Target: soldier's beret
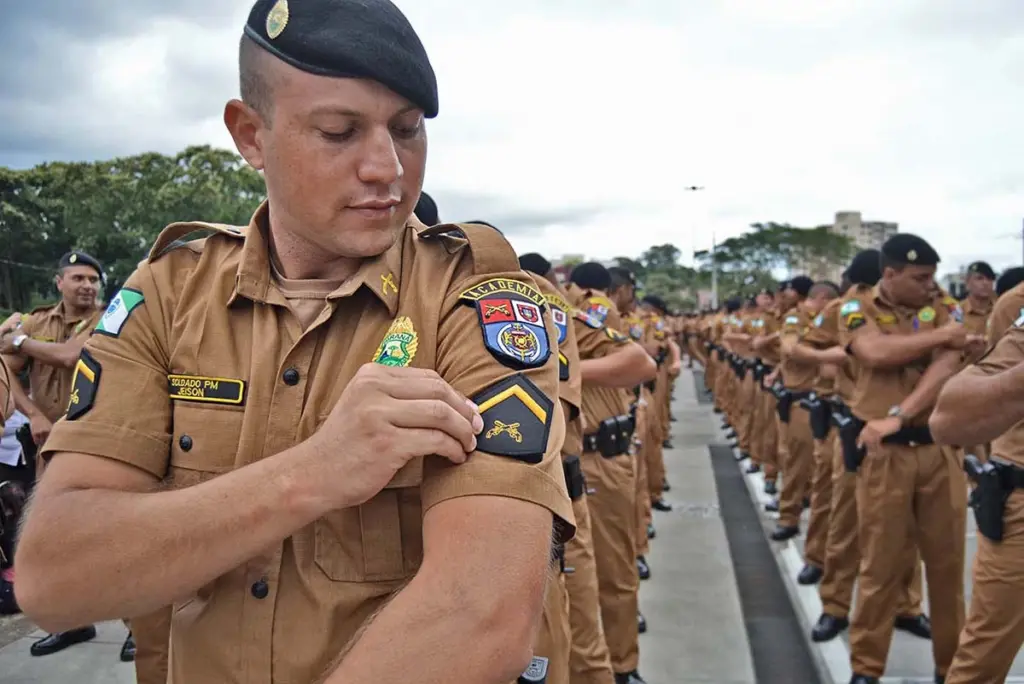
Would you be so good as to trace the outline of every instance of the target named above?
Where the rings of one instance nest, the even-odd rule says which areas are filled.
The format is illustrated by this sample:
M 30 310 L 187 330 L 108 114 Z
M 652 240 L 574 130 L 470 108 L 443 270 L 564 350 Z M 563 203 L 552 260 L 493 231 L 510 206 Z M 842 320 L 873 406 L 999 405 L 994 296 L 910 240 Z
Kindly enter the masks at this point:
M 434 118 L 439 113 L 436 77 L 421 41 L 404 14 L 390 0 L 255 0 L 244 29 L 245 35 L 276 57 L 304 72 L 328 77 L 369 79 L 381 83 L 422 109 L 426 118 Z
M 552 267 L 551 262 L 546 259 L 541 255 L 537 253 L 527 253 L 519 257 L 520 268 L 525 271 L 542 276 L 546 276 L 550 271 Z
M 995 280 L 996 276 L 995 272 L 987 262 L 981 261 L 976 261 L 969 265 L 966 273 L 971 274 L 980 275 L 991 280 Z
M 778 290 L 780 293 L 790 289 L 791 285 L 790 281 L 781 281 L 778 286 Z
M 611 276 L 606 267 L 600 263 L 594 262 L 586 262 L 578 265 L 571 271 L 569 281 L 584 289 L 593 289 L 607 291 L 611 285 Z
M 1013 267 L 1004 271 L 999 277 L 996 283 L 996 293 L 1000 296 L 1022 282 L 1024 282 L 1024 267 Z
M 502 231 L 492 224 L 486 221 L 482 220 L 473 220 L 471 221 L 466 221 L 465 223 L 480 225 L 484 226 L 489 227 L 501 233 Z
M 414 209 L 415 216 L 427 227 L 436 225 L 440 222 L 437 205 L 431 196 L 425 192 L 426 191 L 422 192 Z
M 63 269 L 72 266 L 87 266 L 93 268 L 99 276 L 103 277 L 103 272 L 102 267 L 99 261 L 87 253 L 80 251 L 72 251 L 63 255 L 58 264 L 58 269 Z
M 933 266 L 937 265 L 940 259 L 938 254 L 927 241 L 916 235 L 905 233 L 899 233 L 888 240 L 881 246 L 881 253 L 883 257 L 894 263 L 908 265 Z
M 793 278 L 789 283 L 789 287 L 802 297 L 806 297 L 809 293 L 815 282 L 809 277 L 801 275 Z
M 666 303 L 660 296 L 651 294 L 646 296 L 642 299 L 642 303 L 653 307 L 661 313 L 665 314 L 668 308 Z
M 732 297 L 727 299 L 725 303 L 725 308 L 728 313 L 733 313 L 740 309 L 742 305 L 742 299 L 739 297 Z
M 881 254 L 879 250 L 873 249 L 866 249 L 857 253 L 851 261 L 843 275 L 853 284 L 874 286 L 881 278 Z

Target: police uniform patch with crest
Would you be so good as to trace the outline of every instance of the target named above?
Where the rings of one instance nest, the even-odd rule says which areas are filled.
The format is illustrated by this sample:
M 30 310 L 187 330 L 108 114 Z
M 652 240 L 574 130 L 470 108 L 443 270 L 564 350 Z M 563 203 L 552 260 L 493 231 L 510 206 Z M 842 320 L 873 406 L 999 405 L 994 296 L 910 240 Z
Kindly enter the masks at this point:
M 600 329 L 603 325 L 603 323 L 584 311 L 577 309 L 573 310 L 573 317 L 587 326 L 593 329 Z
M 958 301 L 954 298 L 948 295 L 943 298 L 942 302 L 946 307 L 952 319 L 958 323 L 963 323 L 963 311 Z
M 65 418 L 70 421 L 76 420 L 87 413 L 94 404 L 102 370 L 101 365 L 87 350 L 83 349 L 75 366 L 71 386 L 71 392 Z
M 373 362 L 377 364 L 393 367 L 406 367 L 410 365 L 416 353 L 418 346 L 418 336 L 409 317 L 402 316 L 395 319 L 375 352 Z
M 515 374 L 497 382 L 471 398 L 477 405 L 484 424 L 484 430 L 478 437 L 477 450 L 494 455 L 508 457 L 534 464 L 540 463 L 543 459 L 552 422 L 554 403 L 529 378 L 521 374 Z
M 548 305 L 558 335 L 557 344 L 561 345 L 564 343 L 568 333 L 568 313 L 571 309 L 567 302 L 559 296 L 551 294 L 543 294 Z M 558 352 L 559 368 L 559 378 L 562 382 L 569 380 L 569 362 L 567 357 L 560 351 Z
M 603 296 L 593 296 L 587 299 L 585 312 L 592 316 L 602 324 L 605 322 L 610 311 L 613 306 L 612 302 Z
M 483 334 L 485 346 L 502 364 L 516 369 L 539 368 L 547 361 L 551 353 L 543 317 L 545 298 L 539 290 L 521 281 L 502 278 L 495 278 L 461 292 L 460 299 L 475 306 Z

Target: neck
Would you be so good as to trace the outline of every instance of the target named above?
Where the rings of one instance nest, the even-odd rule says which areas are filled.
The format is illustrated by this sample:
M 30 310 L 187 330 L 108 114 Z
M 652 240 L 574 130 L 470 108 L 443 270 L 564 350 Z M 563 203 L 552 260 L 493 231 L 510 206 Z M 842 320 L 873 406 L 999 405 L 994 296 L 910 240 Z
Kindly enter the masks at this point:
M 283 277 L 292 280 L 326 280 L 338 282 L 346 280 L 355 273 L 363 262 L 362 258 L 327 255 L 323 249 L 292 232 L 275 227 L 275 223 L 271 221 L 267 234 L 270 257 L 274 262 Z
M 989 301 L 990 301 L 988 297 L 981 297 L 973 295 L 969 295 L 968 298 L 972 305 L 982 308 L 987 305 Z
M 62 300 L 64 309 L 65 317 L 70 319 L 81 318 L 85 318 L 95 310 L 94 306 L 85 308 L 79 307 L 72 304 L 66 299 Z

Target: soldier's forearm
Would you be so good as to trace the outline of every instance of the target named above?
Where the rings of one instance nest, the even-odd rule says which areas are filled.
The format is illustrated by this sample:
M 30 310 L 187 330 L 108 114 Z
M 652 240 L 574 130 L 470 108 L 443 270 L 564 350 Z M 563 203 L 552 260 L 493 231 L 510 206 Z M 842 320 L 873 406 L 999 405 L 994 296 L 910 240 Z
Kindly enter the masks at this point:
M 935 409 L 929 423 L 934 438 L 940 443 L 952 445 L 965 445 L 982 443 L 993 440 L 1024 419 L 1024 362 L 1001 373 L 993 375 L 984 375 L 974 368 L 968 368 L 948 381 L 942 389 Z
M 10 391 L 15 407 L 23 414 L 31 420 L 39 416 L 43 415 L 41 410 L 28 396 L 21 384 L 16 377 L 12 377 Z

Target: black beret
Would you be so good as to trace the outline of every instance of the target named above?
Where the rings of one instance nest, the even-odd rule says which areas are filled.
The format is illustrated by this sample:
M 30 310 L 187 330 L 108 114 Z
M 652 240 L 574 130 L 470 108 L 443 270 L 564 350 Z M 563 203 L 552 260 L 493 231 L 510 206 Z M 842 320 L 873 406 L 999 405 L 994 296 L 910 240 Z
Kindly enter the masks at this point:
M 781 281 L 778 286 L 778 291 L 783 292 L 790 289 L 791 285 L 790 281 Z
M 668 307 L 664 300 L 659 296 L 651 294 L 646 296 L 642 299 L 642 304 L 650 306 L 654 308 L 664 315 L 667 311 Z
M 849 281 L 853 284 L 867 285 L 874 286 L 881 278 L 881 252 L 876 249 L 866 249 L 856 254 L 844 274 Z
M 101 278 L 103 274 L 102 266 L 99 261 L 87 253 L 80 251 L 71 251 L 62 256 L 58 265 L 58 269 L 63 269 L 72 266 L 85 266 L 92 267 Z
M 438 211 L 436 203 L 430 195 L 424 191 L 421 194 L 414 210 L 414 213 L 419 220 L 428 227 L 436 225 L 440 223 Z
M 742 302 L 741 298 L 737 297 L 732 297 L 727 299 L 725 303 L 725 308 L 727 312 L 731 313 L 735 312 L 741 308 Z
M 894 263 L 907 265 L 936 266 L 940 260 L 938 253 L 933 249 L 929 243 L 922 238 L 912 234 L 902 233 L 894 236 L 883 244 L 880 251 L 883 257 Z
M 318 75 L 341 78 L 365 78 L 381 83 L 422 109 L 428 119 L 438 114 L 438 98 L 436 77 L 422 43 L 408 20 L 396 6 L 388 0 L 256 0 L 249 15 L 244 31 L 247 36 L 273 55 L 299 70 Z
M 497 227 L 490 223 L 482 220 L 474 220 L 470 221 L 466 221 L 465 223 L 486 226 L 498 231 L 499 233 L 501 232 Z
M 999 277 L 996 283 L 996 293 L 1000 296 L 1022 282 L 1024 282 L 1024 267 L 1013 267 L 1004 271 Z
M 789 288 L 795 291 L 800 297 L 806 297 L 809 293 L 815 282 L 809 277 L 801 275 L 793 278 L 789 283 Z
M 967 272 L 969 274 L 980 275 L 992 280 L 995 280 L 996 276 L 995 272 L 987 262 L 981 261 L 976 261 L 969 265 Z
M 573 269 L 570 275 L 570 281 L 583 289 L 593 289 L 606 291 L 610 288 L 611 282 L 611 277 L 606 267 L 599 263 L 595 262 L 587 262 L 578 265 Z
M 520 256 L 519 259 L 520 268 L 525 271 L 542 276 L 546 276 L 550 271 L 552 267 L 551 263 L 541 255 L 537 253 L 528 253 Z

